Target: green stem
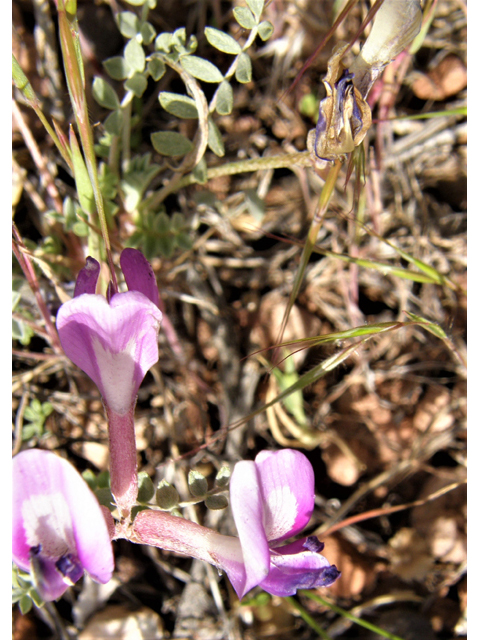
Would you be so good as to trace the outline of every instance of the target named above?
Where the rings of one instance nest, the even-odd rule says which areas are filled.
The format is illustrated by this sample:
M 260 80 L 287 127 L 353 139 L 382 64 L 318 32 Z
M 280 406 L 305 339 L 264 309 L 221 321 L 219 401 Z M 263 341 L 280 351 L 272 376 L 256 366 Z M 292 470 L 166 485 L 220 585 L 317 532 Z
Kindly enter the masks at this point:
M 312 166 L 311 156 L 309 152 L 295 152 L 293 153 L 288 153 L 227 163 L 220 166 L 207 169 L 207 180 L 227 175 L 236 175 L 242 173 L 251 172 L 268 169 L 287 168 L 294 166 Z M 181 179 L 176 188 L 181 188 L 197 183 L 193 174 L 188 174 Z
M 340 169 L 342 164 L 340 160 L 336 160 L 334 165 L 330 169 L 326 180 L 319 198 L 318 204 L 313 218 L 301 256 L 299 265 L 287 306 L 285 310 L 279 335 L 277 339 L 277 343 L 281 343 L 291 310 L 298 295 L 303 279 L 307 265 L 313 250 L 326 212 L 339 174 Z M 275 364 L 277 354 L 276 350 L 273 355 L 273 363 Z
M 345 610 L 329 602 L 317 594 L 312 593 L 308 591 L 300 591 L 301 594 L 329 608 L 336 613 L 358 625 L 376 633 L 389 640 L 403 640 L 401 637 L 386 631 L 376 626 L 357 617 Z
M 285 597 L 284 600 L 288 601 L 298 612 L 301 618 L 324 640 L 331 640 L 330 636 L 321 628 L 304 608 L 292 597 Z
M 114 291 L 118 291 L 118 286 L 114 268 L 105 212 L 99 183 L 92 130 L 90 125 L 84 86 L 83 64 L 80 53 L 76 15 L 68 13 L 65 8 L 64 0 L 58 0 L 58 11 L 60 38 L 69 93 L 83 148 L 88 172 L 93 189 L 95 201 L 108 262 Z
M 15 85 L 22 93 L 29 106 L 33 109 L 53 141 L 69 168 L 73 171 L 73 165 L 70 157 L 61 143 L 57 135 L 44 115 L 40 107 L 40 103 L 33 89 L 31 84 L 21 68 L 13 53 L 12 55 L 12 77 Z

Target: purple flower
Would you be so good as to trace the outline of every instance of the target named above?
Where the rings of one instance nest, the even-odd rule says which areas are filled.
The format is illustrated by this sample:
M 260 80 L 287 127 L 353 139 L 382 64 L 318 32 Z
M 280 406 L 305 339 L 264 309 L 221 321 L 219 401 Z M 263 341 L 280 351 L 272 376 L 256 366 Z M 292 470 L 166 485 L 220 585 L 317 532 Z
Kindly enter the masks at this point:
M 231 505 L 239 538 L 221 535 L 197 524 L 157 511 L 141 511 L 133 523 L 132 540 L 187 554 L 211 563 L 226 572 L 239 598 L 258 585 L 271 594 L 281 596 L 294 595 L 299 588 L 305 589 L 330 586 L 341 574 L 321 553 L 324 546 L 315 536 L 305 537 L 286 545 L 280 543 L 302 531 L 310 519 L 314 504 L 314 476 L 312 466 L 306 457 L 298 451 L 286 449 L 278 452 L 261 452 L 254 461 L 242 461 L 235 466 L 230 483 Z
M 159 360 L 157 338 L 162 318 L 158 305 L 158 293 L 153 272 L 149 264 L 139 251 L 125 248 L 121 256 L 121 263 L 129 291 L 124 293 L 114 293 L 108 300 L 103 296 L 95 293 L 100 267 L 97 261 L 89 257 L 86 265 L 78 275 L 74 298 L 61 306 L 57 315 L 57 328 L 63 348 L 67 356 L 95 382 L 108 408 L 120 415 L 127 413 L 134 402 L 140 385 L 148 369 Z
M 277 452 L 263 451 L 257 455 L 255 461 L 241 461 L 235 466 L 230 483 L 231 506 L 240 541 L 243 559 L 241 571 L 235 562 L 224 561 L 224 568 L 240 598 L 257 584 L 273 595 L 283 596 L 294 595 L 299 588 L 311 588 L 331 585 L 341 573 L 320 554 L 324 546 L 316 537 L 311 536 L 286 545 L 280 543 L 301 532 L 309 522 L 314 506 L 314 475 L 312 466 L 303 454 L 295 450 L 286 449 Z
M 97 582 L 105 583 L 110 580 L 114 566 L 112 547 L 106 521 L 98 502 L 86 483 L 70 463 L 48 451 L 31 449 L 23 451 L 13 458 L 13 517 L 12 534 L 13 560 L 21 570 L 32 572 L 38 593 L 46 602 L 60 597 L 68 587 L 82 577 L 85 569 Z
M 137 497 L 137 483 L 136 452 L 133 414 L 139 387 L 146 373 L 158 360 L 158 335 L 163 313 L 158 309 L 159 297 L 153 270 L 139 250 L 125 249 L 122 253 L 120 260 L 129 291 L 124 293 L 107 294 L 108 299 L 95 293 L 100 267 L 97 261 L 89 257 L 77 280 L 74 298 L 61 306 L 57 315 L 57 328 L 62 346 L 67 356 L 94 381 L 100 391 L 105 405 L 109 427 L 111 488 L 122 515 L 127 516 Z

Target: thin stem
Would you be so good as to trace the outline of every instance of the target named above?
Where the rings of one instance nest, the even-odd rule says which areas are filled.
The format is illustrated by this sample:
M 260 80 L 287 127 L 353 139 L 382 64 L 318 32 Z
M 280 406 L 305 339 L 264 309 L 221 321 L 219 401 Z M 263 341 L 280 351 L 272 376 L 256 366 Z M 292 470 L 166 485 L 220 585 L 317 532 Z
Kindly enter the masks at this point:
M 41 292 L 33 265 L 30 258 L 27 253 L 25 246 L 15 223 L 12 223 L 13 233 L 14 237 L 13 242 L 13 251 L 20 265 L 30 287 L 35 297 L 38 306 L 44 320 L 50 343 L 55 353 L 62 354 L 63 352 L 56 329 L 51 319 L 51 316 Z
M 357 617 L 345 610 L 337 606 L 326 600 L 317 594 L 312 593 L 308 591 L 300 591 L 301 594 L 329 608 L 336 613 L 360 626 L 376 633 L 389 640 L 403 640 L 401 637 L 386 631 L 376 626 Z
M 288 596 L 283 599 L 291 604 L 291 606 L 297 610 L 300 616 L 323 640 L 331 640 L 330 636 L 325 632 L 302 606 L 292 597 Z
M 69 93 L 83 148 L 88 172 L 93 189 L 96 206 L 112 280 L 113 291 L 119 291 L 113 261 L 103 201 L 99 183 L 92 129 L 89 120 L 85 93 L 83 67 L 81 57 L 76 16 L 69 15 L 65 9 L 64 0 L 58 0 L 58 11 L 60 38 Z
M 314 247 L 337 180 L 342 163 L 338 158 L 330 169 L 327 178 L 320 195 L 316 211 L 315 211 L 303 250 L 288 303 L 285 310 L 280 331 L 277 340 L 277 344 L 282 342 L 285 330 L 291 310 L 297 297 L 302 283 L 306 268 Z M 278 349 L 274 352 L 272 360 L 274 365 L 278 356 Z

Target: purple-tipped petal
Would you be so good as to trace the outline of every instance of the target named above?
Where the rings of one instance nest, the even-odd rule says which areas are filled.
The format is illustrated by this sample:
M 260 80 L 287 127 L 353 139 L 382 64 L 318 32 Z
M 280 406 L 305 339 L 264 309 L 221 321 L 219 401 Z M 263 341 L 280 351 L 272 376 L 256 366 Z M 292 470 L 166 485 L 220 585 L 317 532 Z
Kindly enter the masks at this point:
M 13 507 L 12 546 L 14 562 L 23 570 L 32 571 L 43 599 L 51 600 L 60 596 L 71 583 L 79 579 L 85 568 L 97 581 L 106 582 L 111 578 L 114 565 L 110 538 L 105 520 L 97 500 L 84 481 L 72 465 L 51 452 L 33 449 L 19 453 L 13 460 Z
M 237 463 L 233 471 L 230 482 L 230 496 L 232 510 L 241 545 L 247 578 L 242 595 L 261 582 L 268 574 L 270 564 L 268 543 L 263 524 L 264 516 L 264 501 L 257 471 L 257 464 L 251 461 L 242 461 Z
M 82 268 L 78 275 L 74 292 L 74 298 L 85 293 L 90 294 L 95 294 L 97 283 L 100 271 L 100 263 L 90 256 L 86 258 L 86 266 Z
M 49 558 L 43 558 L 41 554 L 41 550 L 32 549 L 30 567 L 27 567 L 26 571 L 31 571 L 33 579 L 37 592 L 44 601 L 52 601 L 62 596 L 69 585 L 63 578 L 62 574 L 56 569 L 56 560 Z
M 93 380 L 98 387 L 106 404 L 118 414 L 127 413 L 134 402 L 140 385 L 148 369 L 158 361 L 158 349 L 157 338 L 162 316 L 158 308 L 140 292 L 133 291 L 114 295 L 109 303 L 102 295 L 86 295 L 75 298 L 62 305 L 57 315 L 57 327 L 61 342 L 67 356 Z
M 264 525 L 267 538 L 270 542 L 276 543 L 299 533 L 309 522 L 314 506 L 314 475 L 312 466 L 304 454 L 296 450 L 287 449 L 276 452 L 263 451 L 256 456 L 255 462 L 265 503 Z
M 272 594 L 282 597 L 295 595 L 298 589 L 307 589 L 330 586 L 341 574 L 334 565 L 330 565 L 327 559 L 317 552 L 308 549 L 313 547 L 310 537 L 273 550 L 271 554 L 271 569 L 268 576 L 260 585 L 263 589 Z M 317 548 L 323 548 L 321 542 Z
M 63 479 L 63 492 L 66 496 L 72 508 L 71 517 L 73 536 L 74 536 L 78 558 L 86 571 L 98 582 L 105 583 L 110 580 L 114 567 L 114 560 L 110 536 L 105 518 L 95 496 L 90 490 L 83 479 L 68 462 L 61 460 L 64 468 Z
M 139 250 L 127 248 L 122 251 L 120 258 L 120 263 L 129 291 L 138 291 L 142 293 L 159 308 L 159 295 L 158 288 L 154 272 L 150 264 Z

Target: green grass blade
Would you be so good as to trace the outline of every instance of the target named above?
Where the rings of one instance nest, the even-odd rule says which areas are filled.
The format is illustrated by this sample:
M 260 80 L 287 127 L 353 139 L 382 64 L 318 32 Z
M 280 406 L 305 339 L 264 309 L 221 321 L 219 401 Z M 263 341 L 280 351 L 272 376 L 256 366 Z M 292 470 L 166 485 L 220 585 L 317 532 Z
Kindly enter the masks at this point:
M 334 189 L 339 173 L 341 166 L 341 162 L 337 160 L 334 165 L 330 168 L 327 178 L 321 192 L 317 209 L 314 215 L 301 257 L 299 266 L 296 273 L 294 282 L 287 306 L 285 310 L 277 342 L 281 343 L 291 310 L 299 293 L 307 265 L 315 245 L 320 228 Z
M 331 640 L 330 636 L 320 627 L 310 615 L 294 598 L 290 597 L 283 598 L 292 605 L 291 606 L 297 610 L 300 616 L 318 635 L 318 636 L 324 640 Z
M 384 630 L 371 623 L 365 621 L 357 617 L 345 610 L 331 603 L 320 596 L 309 591 L 300 591 L 301 594 L 320 604 L 329 608 L 336 613 L 362 627 L 376 633 L 389 640 L 404 640 L 400 637 Z

